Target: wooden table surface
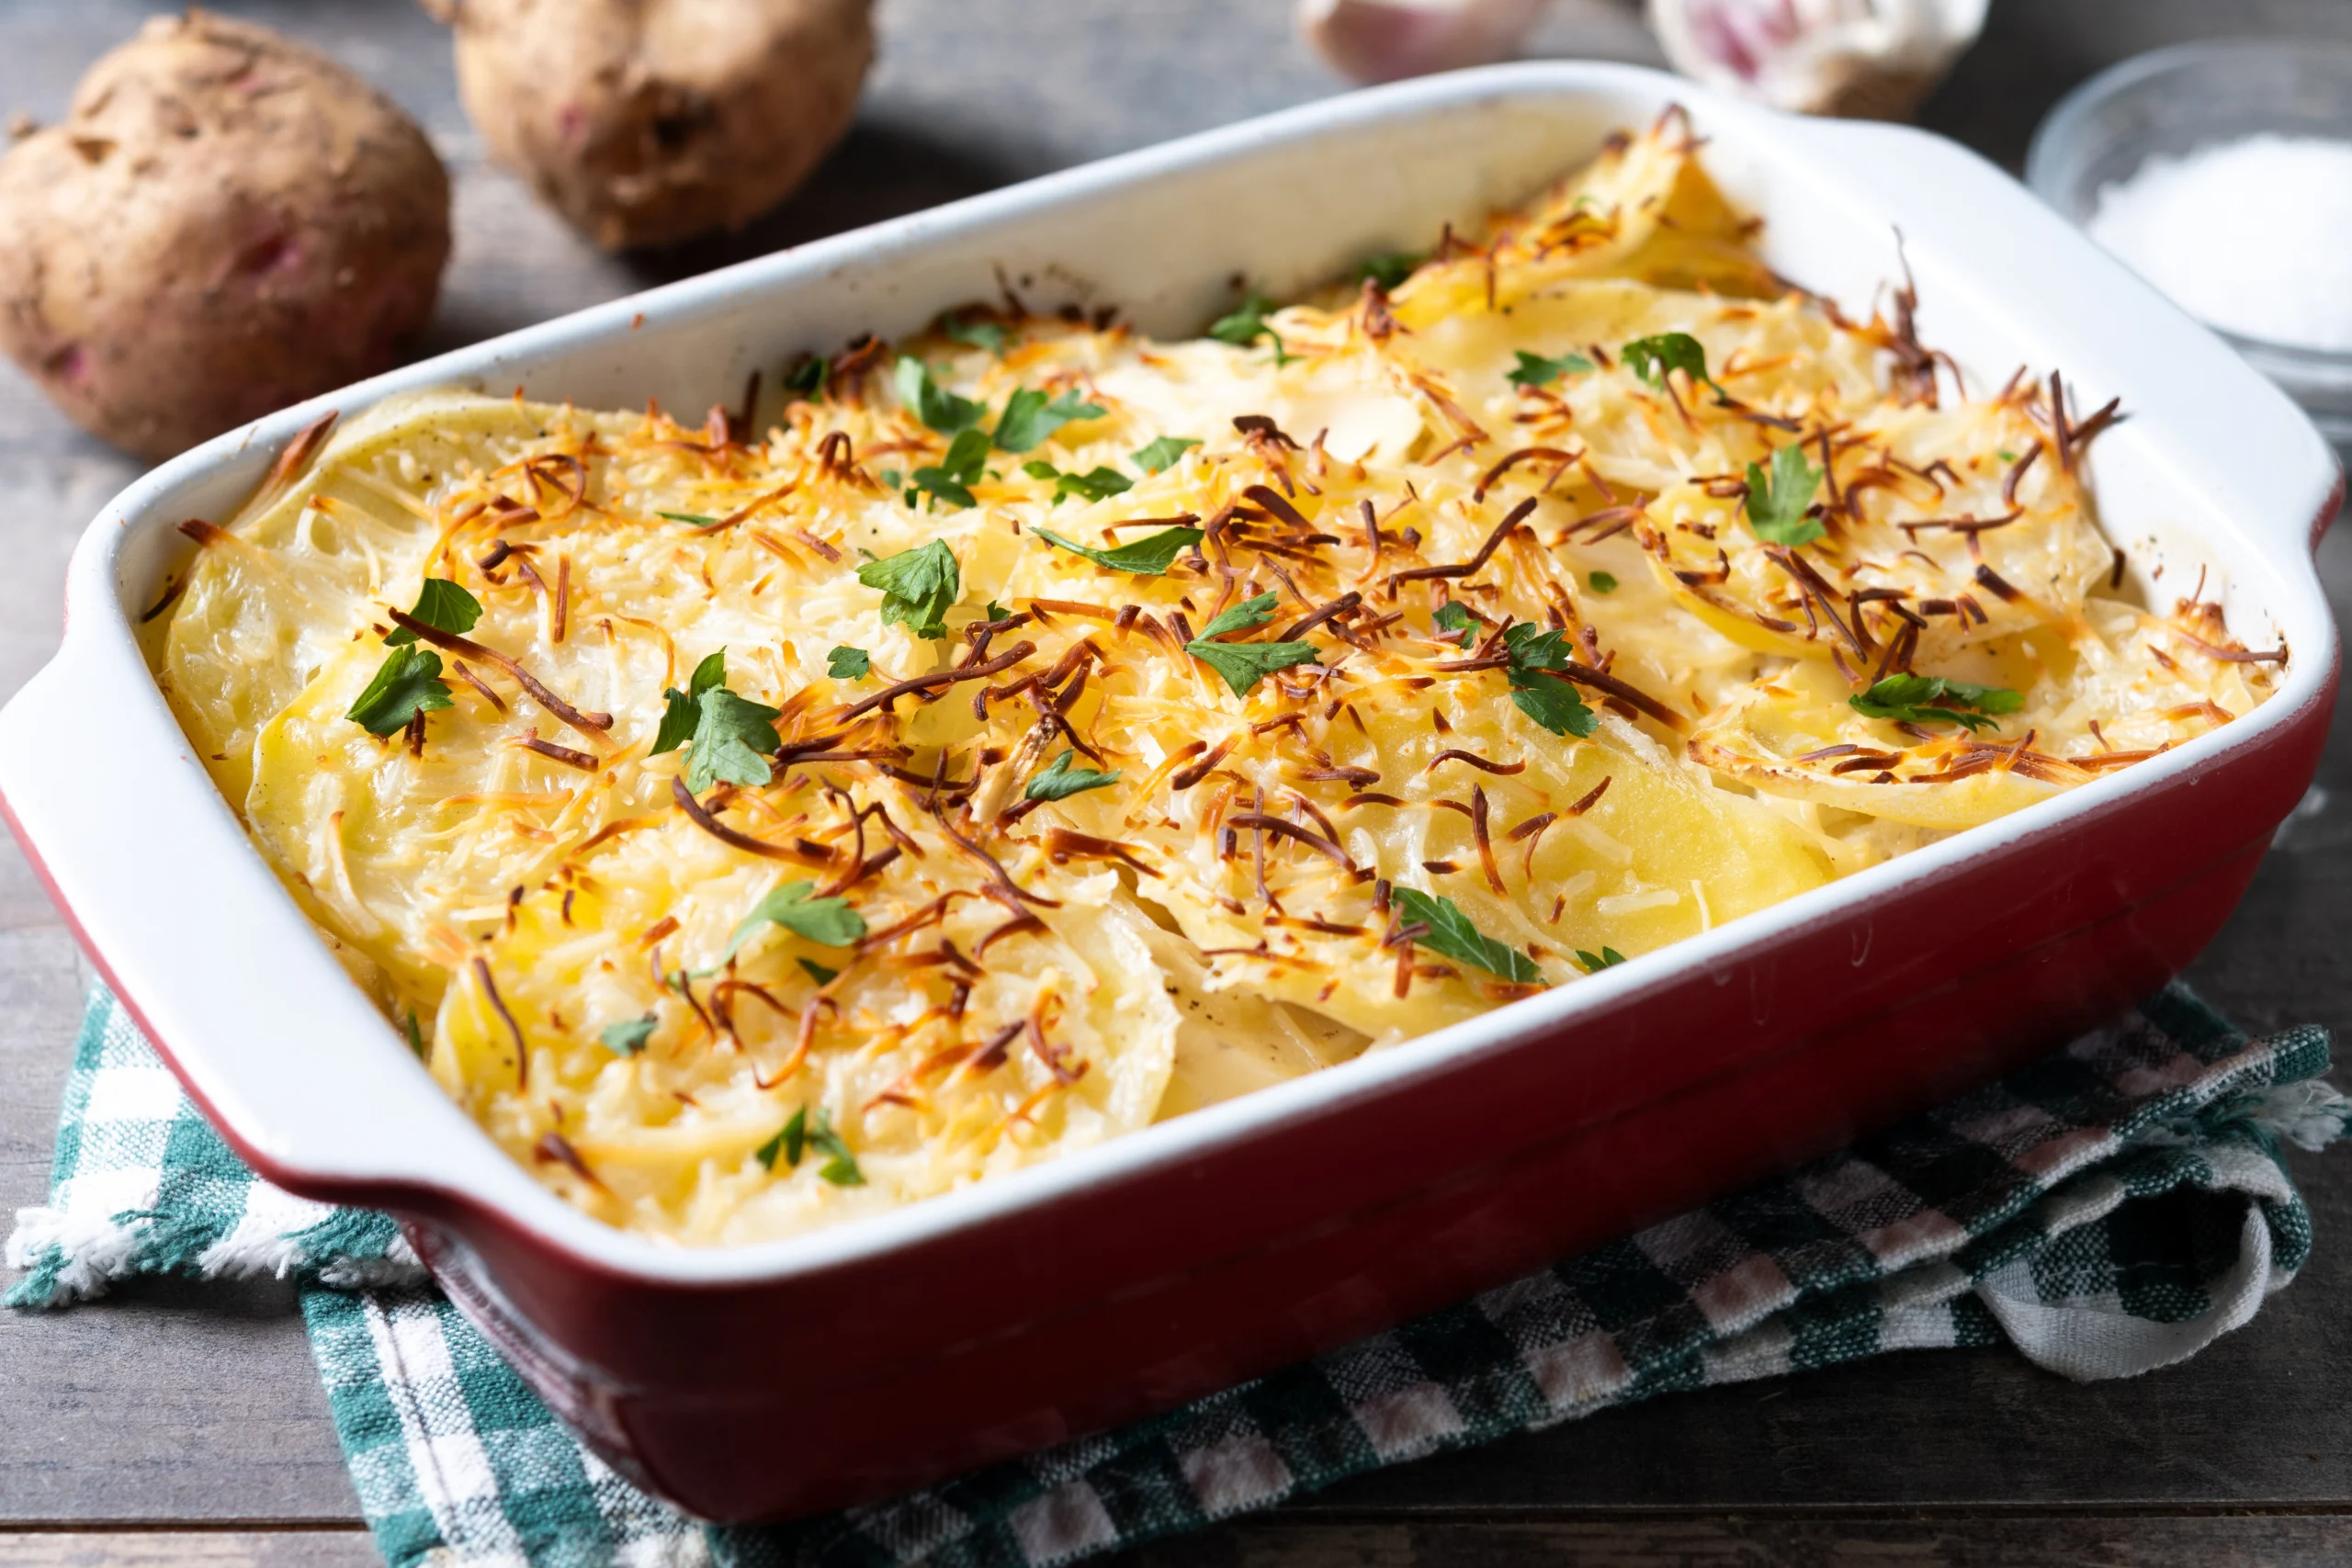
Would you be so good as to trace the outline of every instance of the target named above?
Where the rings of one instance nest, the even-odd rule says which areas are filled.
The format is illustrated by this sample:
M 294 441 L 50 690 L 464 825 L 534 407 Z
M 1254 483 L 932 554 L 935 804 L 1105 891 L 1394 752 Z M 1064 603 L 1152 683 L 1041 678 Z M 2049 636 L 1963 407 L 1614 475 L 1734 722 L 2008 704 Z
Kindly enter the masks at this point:
M 1911 1353 L 1823 1373 L 1679 1396 L 1355 1481 L 1284 1509 L 1139 1554 L 1151 1564 L 1574 1562 L 1623 1568 L 1733 1564 L 2338 1563 L 2352 1561 L 2352 1155 L 2297 1160 L 2320 1232 L 2315 1262 L 2256 1322 L 2186 1366 L 2132 1382 L 2074 1386 L 2000 1351 Z M 747 235 L 655 260 L 605 258 L 582 245 L 484 159 L 455 101 L 445 39 L 404 0 L 221 2 L 322 45 L 388 89 L 426 124 L 457 177 L 458 247 L 428 349 L 452 346 L 711 265 L 1338 89 L 1290 38 L 1287 0 L 879 0 L 884 49 L 855 131 L 798 198 Z M 153 1283 L 63 1314 L 0 1314 L 0 1568 L 27 1563 L 363 1563 L 375 1562 L 287 1289 Z M 1994 6 L 1988 35 L 1927 108 L 1925 121 L 2016 167 L 2033 125 L 2063 91 L 2108 62 L 2176 39 L 2231 29 L 2352 38 L 2352 6 L 2331 0 L 2019 0 Z M 2352 913 L 2352 814 L 2316 793 L 2192 979 L 2246 1026 L 2352 1022 L 2352 977 L 2336 922 Z M 138 467 L 74 431 L 11 369 L 0 369 L 0 699 L 17 688 L 55 646 L 63 565 L 81 527 Z M 0 1212 L 40 1201 L 87 968 L 12 842 L 0 846 Z M 0 109 L 57 118 L 82 68 L 157 6 L 123 0 L 0 0 Z M 1637 16 L 1610 0 L 1561 0 L 1537 41 L 1541 53 L 1654 59 Z M 2352 801 L 2352 727 L 2339 725 L 2320 775 L 2335 802 Z M 2352 536 L 2340 532 L 2322 551 L 2339 616 L 2352 601 Z

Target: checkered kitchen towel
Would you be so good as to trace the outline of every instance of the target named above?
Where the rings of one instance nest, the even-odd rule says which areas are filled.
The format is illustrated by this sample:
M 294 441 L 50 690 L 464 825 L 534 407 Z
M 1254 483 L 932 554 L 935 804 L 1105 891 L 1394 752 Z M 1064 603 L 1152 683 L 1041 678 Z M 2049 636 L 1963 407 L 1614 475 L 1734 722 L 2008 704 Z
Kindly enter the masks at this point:
M 2278 1156 L 2280 1138 L 2315 1150 L 2343 1134 L 2352 1105 L 2324 1083 L 2329 1041 L 2312 1027 L 2250 1041 L 2178 987 L 2010 1078 L 1793 1173 L 1385 1334 L 1170 1413 L 880 1505 L 773 1529 L 706 1529 L 633 1490 L 581 1448 L 424 1277 L 387 1218 L 296 1201 L 257 1181 L 210 1133 L 111 997 L 94 996 L 67 1092 L 50 1206 L 21 1212 L 8 1260 L 28 1271 L 6 1298 L 17 1307 L 62 1306 L 136 1273 L 293 1274 L 361 1504 L 393 1565 L 888 1565 L 918 1561 L 992 1568 L 1062 1562 L 1271 1504 L 1366 1470 L 1677 1390 L 1822 1366 L 1899 1348 L 2004 1343 L 2075 1379 L 2131 1375 L 2182 1359 L 2246 1321 L 2308 1257 L 2310 1219 Z

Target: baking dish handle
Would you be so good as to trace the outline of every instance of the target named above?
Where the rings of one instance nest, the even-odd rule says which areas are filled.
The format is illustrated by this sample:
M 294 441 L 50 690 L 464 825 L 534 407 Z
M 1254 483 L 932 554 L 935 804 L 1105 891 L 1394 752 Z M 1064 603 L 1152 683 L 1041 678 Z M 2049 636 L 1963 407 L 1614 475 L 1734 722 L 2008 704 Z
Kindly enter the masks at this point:
M 438 1089 L 382 1016 L 335 966 L 283 961 L 321 941 L 250 843 L 177 727 L 112 604 L 108 552 L 83 549 L 74 564 L 74 622 L 61 653 L 0 710 L 0 810 L 93 962 L 218 1128 L 267 1179 L 301 1194 L 341 1202 L 411 1196 L 412 1188 L 531 1187 Z M 200 902 L 167 894 L 166 889 L 209 889 Z M 194 773 L 164 788 L 160 773 Z
M 2205 327 L 1985 158 L 1945 138 L 1905 125 L 1776 115 L 1775 135 L 1821 149 L 1812 166 L 1838 171 L 1812 194 L 1897 227 L 1905 255 L 1919 280 L 1924 330 L 1934 342 L 1936 301 L 2001 288 L 2000 302 L 2027 333 L 2042 368 L 2099 362 L 2113 384 L 2078 389 L 2095 403 L 2125 392 L 2127 414 L 2161 414 L 2166 426 L 2211 431 L 2195 450 L 2155 453 L 2155 461 L 2178 469 L 2182 491 L 2231 497 L 2232 503 L 2217 521 L 2272 562 L 2307 563 L 2345 498 L 2344 469 L 2333 448 L 2292 400 Z M 1984 235 L 2009 236 L 2014 278 L 1984 276 Z M 1973 255 L 1978 270 L 1966 277 L 1941 265 L 1945 255 Z M 2053 269 L 2037 264 L 2053 252 L 2075 252 L 2080 264 Z M 1979 299 L 1982 315 L 1995 315 L 1990 299 Z

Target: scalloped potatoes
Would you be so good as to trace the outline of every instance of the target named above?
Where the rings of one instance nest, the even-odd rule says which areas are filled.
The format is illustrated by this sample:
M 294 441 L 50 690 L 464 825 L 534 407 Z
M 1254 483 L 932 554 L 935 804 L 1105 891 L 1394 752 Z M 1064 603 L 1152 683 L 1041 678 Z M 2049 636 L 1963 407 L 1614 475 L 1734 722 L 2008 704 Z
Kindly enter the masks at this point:
M 450 394 L 390 402 L 336 434 L 304 475 L 205 541 L 152 651 L 173 705 L 260 846 L 343 959 L 489 1134 L 557 1190 L 607 1222 L 693 1245 L 771 1237 L 929 1196 L 1406 1039 L 1697 932 L 2173 746 L 2262 702 L 2282 651 L 2241 648 L 2209 604 L 2155 613 L 2114 595 L 2080 460 L 2113 412 L 2079 415 L 2054 378 L 1971 400 L 1910 333 L 1907 307 L 1861 324 L 1772 277 L 1672 116 L 1469 244 L 1452 239 L 1387 290 L 1372 281 L 1279 310 L 1252 301 L 1191 343 L 990 310 L 961 311 L 892 354 L 873 344 L 798 367 L 775 423 L 582 412 Z

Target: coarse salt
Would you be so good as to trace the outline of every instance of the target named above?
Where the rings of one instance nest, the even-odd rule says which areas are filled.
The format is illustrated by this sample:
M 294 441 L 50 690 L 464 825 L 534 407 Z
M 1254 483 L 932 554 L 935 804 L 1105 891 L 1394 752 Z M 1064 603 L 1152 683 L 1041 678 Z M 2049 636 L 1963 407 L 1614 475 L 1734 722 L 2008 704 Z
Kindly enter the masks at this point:
M 2315 349 L 2352 352 L 2352 141 L 2263 134 L 2202 147 L 2180 157 L 2152 157 L 2126 180 L 2103 186 L 2087 230 L 2095 239 L 2199 320 L 2241 336 Z

